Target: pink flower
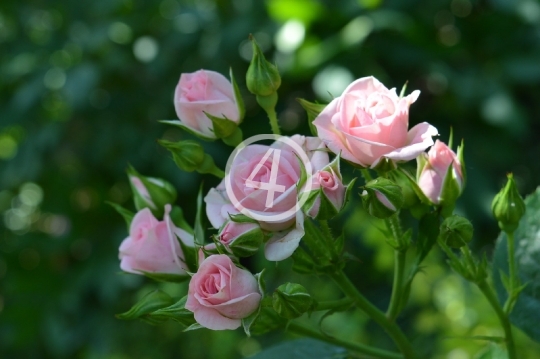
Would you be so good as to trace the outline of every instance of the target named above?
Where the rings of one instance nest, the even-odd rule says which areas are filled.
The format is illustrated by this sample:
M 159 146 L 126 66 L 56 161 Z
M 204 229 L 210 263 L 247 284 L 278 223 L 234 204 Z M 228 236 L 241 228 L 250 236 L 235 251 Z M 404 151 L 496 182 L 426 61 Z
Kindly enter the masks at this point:
M 422 191 L 433 204 L 440 204 L 444 201 L 451 202 L 455 201 L 462 192 L 464 185 L 464 181 L 462 165 L 454 152 L 443 142 L 437 140 L 434 146 L 427 152 L 427 161 L 422 169 L 418 180 L 418 184 Z M 451 187 L 445 188 L 445 183 L 448 172 L 453 180 L 448 182 Z M 450 172 L 448 171 L 451 166 Z
M 301 211 L 291 211 L 297 205 L 297 190 L 296 185 L 301 175 L 301 169 L 298 159 L 290 146 L 286 145 L 282 142 L 276 141 L 272 146 L 256 145 L 250 145 L 240 151 L 235 159 L 227 176 L 216 188 L 211 189 L 205 198 L 207 215 L 214 228 L 220 228 L 229 218 L 229 214 L 236 214 L 240 212 L 233 204 L 227 193 L 225 181 L 230 180 L 232 192 L 236 198 L 236 205 L 241 206 L 258 215 L 265 216 L 284 217 L 278 220 L 263 220 L 259 221 L 261 228 L 272 233 L 272 238 L 266 243 L 265 254 L 267 259 L 275 261 L 282 260 L 290 256 L 298 246 L 300 240 L 304 234 L 303 223 L 303 215 Z M 320 149 L 324 148 L 324 144 L 318 139 L 313 137 L 295 136 L 290 138 L 301 146 L 308 156 L 314 170 L 318 170 L 329 163 L 328 154 Z M 280 186 L 282 190 L 274 192 L 270 199 L 272 206 L 268 206 L 268 190 L 247 185 L 249 179 L 254 182 L 269 183 L 271 179 L 273 160 L 273 156 L 269 156 L 263 161 L 266 154 L 273 149 L 280 149 L 279 162 L 276 169 L 275 185 Z M 263 165 L 256 171 L 259 164 Z
M 120 267 L 124 271 L 137 274 L 152 273 L 162 273 L 182 275 L 186 275 L 187 266 L 184 262 L 184 257 L 178 241 L 178 239 L 183 241 L 186 245 L 193 247 L 194 245 L 193 236 L 187 232 L 174 226 L 169 216 L 170 206 L 166 206 L 166 211 L 164 221 L 159 221 L 154 217 L 149 209 L 145 208 L 137 212 L 131 223 L 130 227 L 129 236 L 121 244 L 119 250 Z
M 389 90 L 374 77 L 364 77 L 355 81 L 346 88 L 342 95 L 332 100 L 312 123 L 317 127 L 318 135 L 335 154 L 341 153 L 341 157 L 349 161 L 364 167 L 375 167 L 383 157 L 393 160 L 400 161 L 407 161 L 415 158 L 427 148 L 433 144 L 432 136 L 437 135 L 437 129 L 427 123 L 420 123 L 408 131 L 409 107 L 418 97 L 420 93 L 417 89 L 405 97 L 399 98 L 394 89 Z
M 236 267 L 227 255 L 212 255 L 203 260 L 197 272 L 193 276 L 189 284 L 188 297 L 185 308 L 193 312 L 195 320 L 204 327 L 214 330 L 237 329 L 241 324 L 241 319 L 245 318 L 256 310 L 262 297 L 259 291 L 257 280 L 249 271 Z
M 176 113 L 182 123 L 189 128 L 205 137 L 216 138 L 213 128 L 213 122 L 206 116 L 205 112 L 216 117 L 222 118 L 226 118 L 236 123 L 240 122 L 240 116 L 236 101 L 232 84 L 222 75 L 214 71 L 200 70 L 193 73 L 182 73 L 175 91 L 174 100 Z

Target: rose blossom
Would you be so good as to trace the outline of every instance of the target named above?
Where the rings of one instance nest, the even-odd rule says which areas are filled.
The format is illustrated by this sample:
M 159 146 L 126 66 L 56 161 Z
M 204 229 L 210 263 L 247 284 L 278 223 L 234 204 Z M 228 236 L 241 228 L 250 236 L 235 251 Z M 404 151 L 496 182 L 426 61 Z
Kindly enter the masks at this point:
M 175 91 L 174 98 L 175 110 L 181 122 L 192 130 L 206 137 L 212 138 L 216 138 L 213 128 L 213 122 L 206 116 L 205 112 L 216 117 L 222 118 L 226 118 L 238 124 L 240 117 L 237 105 L 232 84 L 222 75 L 214 71 L 200 70 L 193 73 L 182 73 Z
M 256 145 L 249 145 L 238 153 L 227 176 L 238 204 L 254 213 L 271 216 L 282 214 L 294 208 L 297 202 L 297 190 L 296 185 L 301 175 L 301 169 L 298 159 L 290 146 L 280 141 L 276 141 L 272 146 Z M 297 211 L 278 221 L 260 221 L 261 228 L 274 234 L 265 245 L 265 255 L 268 260 L 278 261 L 289 257 L 298 246 L 300 240 L 304 234 L 303 221 L 303 215 L 301 211 Z M 281 149 L 277 172 L 276 185 L 283 186 L 284 192 L 274 192 L 272 207 L 266 207 L 267 190 L 248 187 L 246 182 L 270 148 Z M 235 214 L 240 212 L 231 202 L 227 193 L 224 179 L 216 188 L 211 189 L 205 198 L 207 215 L 214 228 L 220 228 L 229 218 L 229 214 Z M 301 146 L 305 151 L 312 165 L 314 171 L 319 170 L 329 163 L 328 154 L 322 150 L 325 146 L 319 139 L 312 137 L 294 136 L 290 138 Z M 273 159 L 270 155 L 251 180 L 262 183 L 269 183 Z
M 201 325 L 212 330 L 237 329 L 241 324 L 241 320 L 254 312 L 257 308 L 262 297 L 259 291 L 257 280 L 249 271 L 237 268 L 227 255 L 211 255 L 202 261 L 197 272 L 192 277 L 189 284 L 188 297 L 184 308 L 193 312 L 195 320 Z
M 409 107 L 418 97 L 420 93 L 417 89 L 406 97 L 400 98 L 394 89 L 389 90 L 374 77 L 364 77 L 353 82 L 345 89 L 342 95 L 332 100 L 317 117 L 313 123 L 317 128 L 318 135 L 335 154 L 341 153 L 341 157 L 349 161 L 364 167 L 375 167 L 383 157 L 398 161 L 407 161 L 416 157 L 427 148 L 433 144 L 432 136 L 437 135 L 436 128 L 427 123 L 420 123 L 408 131 Z
M 427 152 L 427 162 L 423 168 L 418 179 L 418 184 L 422 191 L 433 204 L 439 204 L 444 200 L 455 201 L 463 189 L 464 185 L 462 166 L 456 154 L 443 142 L 437 140 L 432 148 Z M 450 173 L 458 189 L 457 193 L 449 193 L 453 198 L 443 198 L 444 185 L 448 171 L 450 166 L 452 166 Z
M 174 226 L 169 216 L 170 206 L 166 206 L 166 211 L 164 221 L 159 221 L 154 217 L 149 209 L 145 208 L 139 211 L 134 217 L 130 226 L 129 235 L 121 244 L 119 250 L 120 267 L 124 271 L 137 274 L 152 273 L 162 273 L 182 275 L 186 275 L 187 266 L 184 262 L 184 257 L 178 241 L 177 237 L 187 245 L 193 247 L 194 243 L 193 236 L 187 232 Z

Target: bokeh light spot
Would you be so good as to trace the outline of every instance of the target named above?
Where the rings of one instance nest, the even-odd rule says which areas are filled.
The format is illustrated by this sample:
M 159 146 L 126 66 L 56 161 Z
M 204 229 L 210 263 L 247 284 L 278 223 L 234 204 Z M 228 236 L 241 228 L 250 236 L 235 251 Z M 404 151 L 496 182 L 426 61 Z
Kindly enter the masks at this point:
M 149 36 L 145 36 L 138 38 L 135 42 L 133 46 L 133 52 L 137 60 L 147 63 L 153 60 L 157 55 L 159 50 L 159 46 L 156 40 Z
M 62 88 L 65 84 L 66 80 L 66 75 L 63 69 L 57 67 L 53 67 L 47 71 L 44 77 L 44 84 L 48 89 L 53 90 L 58 90 Z
M 126 24 L 121 22 L 114 22 L 109 26 L 108 33 L 109 39 L 114 42 L 120 44 L 125 44 L 129 43 L 132 39 L 132 31 L 130 27 Z
M 303 24 L 299 21 L 294 19 L 288 21 L 280 28 L 276 34 L 275 38 L 275 42 L 276 48 L 280 51 L 284 53 L 289 53 L 293 52 L 301 45 L 304 40 L 305 32 L 305 28 Z
M 179 15 L 175 17 L 174 22 L 174 26 L 176 30 L 182 33 L 189 34 L 197 32 L 199 29 L 199 23 L 197 17 L 194 15 L 189 13 L 185 13 Z
M 339 66 L 328 66 L 321 71 L 314 77 L 312 86 L 314 91 L 319 98 L 327 99 L 331 96 L 335 97 L 340 96 L 343 91 L 354 79 L 353 75 L 347 68 Z
M 14 138 L 7 134 L 0 134 L 0 159 L 7 160 L 13 158 L 16 154 L 18 149 L 18 145 Z

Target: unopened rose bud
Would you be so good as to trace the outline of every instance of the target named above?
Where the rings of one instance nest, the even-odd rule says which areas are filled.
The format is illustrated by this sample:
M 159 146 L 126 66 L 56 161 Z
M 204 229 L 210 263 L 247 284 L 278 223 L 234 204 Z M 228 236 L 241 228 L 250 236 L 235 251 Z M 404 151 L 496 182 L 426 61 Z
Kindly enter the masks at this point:
M 384 178 L 378 178 L 369 182 L 364 186 L 364 190 L 361 195 L 364 207 L 372 216 L 383 219 L 389 217 L 398 211 L 402 207 L 404 199 L 400 186 L 389 180 Z
M 524 214 L 526 209 L 525 204 L 517 189 L 517 187 L 512 174 L 511 173 L 507 175 L 508 180 L 505 186 L 494 198 L 492 204 L 492 211 L 496 219 L 501 230 L 511 233 L 517 229 L 520 220 Z
M 281 78 L 277 69 L 276 66 L 267 61 L 254 38 L 250 35 L 250 39 L 252 43 L 253 50 L 253 54 L 251 62 L 246 74 L 246 84 L 249 91 L 255 95 L 265 97 L 274 94 L 280 86 L 281 82 Z
M 258 223 L 254 223 L 248 222 L 242 223 L 231 221 L 229 221 L 221 230 L 218 235 L 218 239 L 221 244 L 235 255 L 239 257 L 245 257 L 253 255 L 261 246 L 264 238 L 264 234 Z
M 196 141 L 189 140 L 174 142 L 163 140 L 158 140 L 158 143 L 170 151 L 173 156 L 173 160 L 179 168 L 187 172 L 191 172 L 196 171 L 200 173 L 209 173 L 217 175 L 218 177 L 222 177 L 222 172 L 215 164 L 212 157 L 204 152 L 203 147 Z
M 442 206 L 453 207 L 457 199 L 462 192 L 465 184 L 464 171 L 462 160 L 445 144 L 437 139 L 434 145 L 424 157 L 419 157 L 419 168 L 418 185 L 422 191 L 432 204 Z M 462 152 L 459 148 L 457 152 Z
M 473 234 L 473 227 L 469 220 L 463 217 L 456 215 L 452 215 L 444 220 L 440 227 L 440 238 L 450 247 L 455 248 L 459 248 L 465 245 L 472 240 Z
M 190 172 L 197 170 L 204 161 L 205 153 L 203 148 L 197 141 L 189 140 L 174 142 L 163 140 L 158 140 L 158 143 L 170 151 L 173 155 L 173 159 L 179 168 L 185 171 Z
M 127 171 L 134 197 L 134 203 L 137 210 L 141 210 L 145 208 L 150 208 L 152 212 L 158 217 L 163 216 L 163 209 L 166 204 L 172 204 L 176 199 L 177 193 L 174 187 L 168 182 L 158 178 L 146 177 L 139 174 L 134 168 L 130 166 Z
M 287 283 L 278 287 L 272 295 L 272 305 L 275 311 L 282 317 L 288 319 L 293 319 L 298 317 L 305 313 L 312 308 L 314 302 L 313 300 L 307 291 L 302 285 L 294 283 Z

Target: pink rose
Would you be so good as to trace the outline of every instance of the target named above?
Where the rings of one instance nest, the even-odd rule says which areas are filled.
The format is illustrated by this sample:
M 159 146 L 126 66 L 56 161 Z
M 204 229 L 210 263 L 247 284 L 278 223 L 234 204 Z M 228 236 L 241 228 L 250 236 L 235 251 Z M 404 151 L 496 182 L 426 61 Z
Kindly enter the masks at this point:
M 432 148 L 428 152 L 426 156 L 427 161 L 422 169 L 418 180 L 418 184 L 422 191 L 433 204 L 441 204 L 442 200 L 451 202 L 456 200 L 463 190 L 464 184 L 462 165 L 454 152 L 443 142 L 437 140 Z M 444 185 L 446 178 L 448 172 L 452 177 L 452 181 L 448 183 L 454 187 L 445 191 Z M 451 166 L 450 173 L 448 171 Z
M 262 297 L 259 291 L 257 280 L 249 271 L 236 267 L 227 255 L 211 255 L 202 261 L 197 272 L 193 276 L 189 284 L 188 297 L 185 308 L 193 312 L 195 320 L 204 327 L 214 330 L 237 329 L 241 324 L 241 319 L 245 318 L 256 310 Z
M 174 226 L 169 216 L 170 206 L 166 206 L 165 212 L 165 217 L 163 221 L 159 221 L 154 217 L 149 209 L 145 208 L 137 212 L 131 223 L 130 227 L 129 236 L 121 244 L 119 250 L 120 267 L 124 271 L 137 274 L 152 273 L 162 273 L 182 275 L 186 275 L 187 266 L 184 262 L 184 257 L 178 241 L 180 240 L 187 245 L 193 247 L 194 243 L 193 236 L 187 232 Z
M 297 190 L 296 185 L 300 178 L 301 170 L 299 162 L 291 147 L 277 140 L 272 146 L 256 145 L 250 145 L 239 152 L 232 165 L 230 171 L 227 175 L 238 204 L 258 215 L 271 216 L 277 216 L 294 209 L 297 203 Z M 300 240 L 304 234 L 303 223 L 303 215 L 301 211 L 292 211 L 279 220 L 259 221 L 261 228 L 272 233 L 272 238 L 266 243 L 265 254 L 267 259 L 276 261 L 285 259 L 291 255 L 298 246 Z M 226 191 L 225 178 L 216 188 L 210 190 L 205 198 L 207 215 L 214 228 L 220 228 L 229 218 L 229 214 L 236 214 L 240 211 L 233 205 Z M 308 156 L 314 170 L 322 168 L 329 163 L 328 154 L 320 149 L 324 148 L 324 144 L 317 138 L 300 136 L 294 136 L 290 138 L 301 146 Z M 269 149 L 281 149 L 276 175 L 275 184 L 281 186 L 282 192 L 275 191 L 270 198 L 271 207 L 267 201 L 268 193 L 267 189 L 255 188 L 247 185 L 249 178 L 254 182 L 265 183 L 270 182 L 272 172 L 273 156 L 269 156 L 262 162 Z M 255 172 L 259 164 L 263 165 Z
M 406 97 L 400 98 L 394 89 L 389 90 L 374 77 L 364 77 L 355 81 L 346 88 L 342 95 L 332 100 L 312 123 L 317 127 L 318 135 L 335 154 L 341 153 L 341 157 L 360 166 L 374 168 L 384 156 L 390 160 L 403 161 L 414 159 L 427 148 L 433 144 L 432 136 L 437 135 L 437 129 L 427 123 L 420 123 L 408 131 L 409 106 L 418 98 L 420 92 L 416 90 Z
M 193 73 L 183 73 L 176 88 L 174 98 L 175 109 L 181 123 L 202 136 L 210 138 L 216 138 L 213 128 L 213 122 L 206 116 L 205 112 L 216 117 L 222 118 L 226 118 L 236 123 L 240 122 L 240 116 L 236 101 L 232 84 L 222 75 L 214 71 L 200 70 Z

